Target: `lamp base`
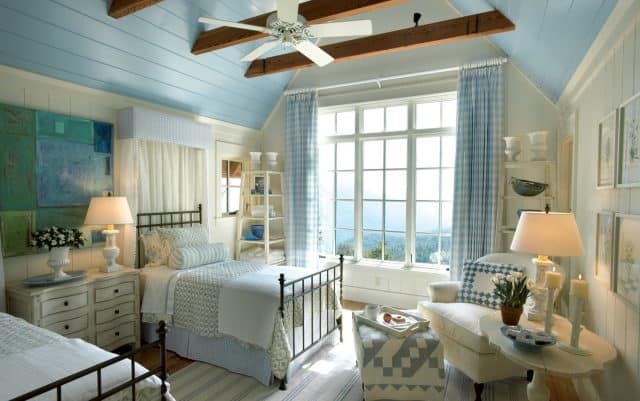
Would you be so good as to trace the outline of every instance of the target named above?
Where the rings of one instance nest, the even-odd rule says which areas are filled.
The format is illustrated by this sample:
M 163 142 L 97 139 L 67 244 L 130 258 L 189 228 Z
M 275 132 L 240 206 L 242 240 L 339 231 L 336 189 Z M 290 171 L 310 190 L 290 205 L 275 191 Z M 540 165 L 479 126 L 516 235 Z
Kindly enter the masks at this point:
M 564 351 L 567 352 L 577 355 L 583 356 L 587 356 L 592 355 L 592 352 L 588 350 L 578 347 L 571 346 L 570 344 L 560 343 L 558 343 L 557 346 Z
M 103 255 L 106 261 L 106 266 L 101 267 L 99 271 L 106 273 L 110 273 L 115 272 L 121 270 L 122 266 L 116 263 L 116 258 L 120 255 L 120 250 L 117 246 L 115 240 L 116 234 L 120 232 L 117 230 L 106 230 L 102 231 L 106 238 L 106 242 L 105 247 L 103 250 Z

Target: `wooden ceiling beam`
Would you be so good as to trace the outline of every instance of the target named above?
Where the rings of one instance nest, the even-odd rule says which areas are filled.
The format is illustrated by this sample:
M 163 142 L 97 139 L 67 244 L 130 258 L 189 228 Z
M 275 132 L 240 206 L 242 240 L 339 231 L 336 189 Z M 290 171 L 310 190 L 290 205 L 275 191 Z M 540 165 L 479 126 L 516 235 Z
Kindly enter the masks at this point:
M 320 23 L 343 18 L 407 2 L 407 0 L 312 0 L 299 5 L 299 13 L 311 24 Z M 201 32 L 192 49 L 192 54 L 201 54 L 217 50 L 234 45 L 266 37 L 267 35 L 262 33 L 234 28 L 222 27 L 211 30 Z M 265 26 L 267 19 L 273 12 L 243 20 L 239 22 L 252 25 Z
M 507 18 L 497 10 L 409 28 L 380 34 L 343 42 L 329 44 L 321 48 L 335 58 L 335 62 L 350 60 L 380 54 L 440 44 L 504 32 L 513 31 L 516 26 Z M 315 66 L 315 64 L 300 53 L 295 52 L 253 61 L 246 72 L 245 77 L 251 78 L 265 75 Z
M 112 0 L 108 11 L 108 15 L 114 18 L 120 18 L 136 12 L 142 9 L 146 8 L 155 4 L 162 0 Z

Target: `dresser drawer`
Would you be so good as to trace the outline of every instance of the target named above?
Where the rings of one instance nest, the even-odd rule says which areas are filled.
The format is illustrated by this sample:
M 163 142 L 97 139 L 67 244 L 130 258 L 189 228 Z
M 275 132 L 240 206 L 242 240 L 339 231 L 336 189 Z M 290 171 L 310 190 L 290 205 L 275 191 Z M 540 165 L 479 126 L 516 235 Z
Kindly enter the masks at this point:
M 44 317 L 56 313 L 64 312 L 83 307 L 88 305 L 88 292 L 84 292 L 79 294 L 71 295 L 59 298 L 50 299 L 41 303 L 41 316 Z
M 112 329 L 99 332 L 96 333 L 97 343 L 98 346 L 103 348 L 115 342 L 128 337 L 132 338 L 131 342 L 135 342 L 135 338 L 134 333 L 135 333 L 134 326 L 134 322 L 127 322 L 116 327 Z
M 44 327 L 45 328 L 65 336 L 69 336 L 70 334 L 75 333 L 88 328 L 88 318 L 86 315 L 77 318 L 52 324 Z
M 134 302 L 130 301 L 130 302 L 121 303 L 109 308 L 101 310 L 96 311 L 96 324 L 101 324 L 120 317 L 123 316 L 134 313 L 135 307 Z
M 134 293 L 134 281 L 127 281 L 110 286 L 102 288 L 96 288 L 95 293 L 95 300 L 97 303 L 107 301 L 120 296 Z

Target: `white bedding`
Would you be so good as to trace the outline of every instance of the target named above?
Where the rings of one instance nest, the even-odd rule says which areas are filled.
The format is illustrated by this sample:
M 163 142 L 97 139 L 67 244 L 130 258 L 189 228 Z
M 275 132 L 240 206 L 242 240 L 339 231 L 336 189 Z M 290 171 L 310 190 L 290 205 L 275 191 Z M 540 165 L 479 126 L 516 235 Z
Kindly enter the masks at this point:
M 114 357 L 117 356 L 79 339 L 68 339 L 46 330 L 29 324 L 22 320 L 0 312 L 0 343 L 17 343 L 19 338 L 21 346 L 9 348 L 5 347 L 0 355 L 0 399 L 5 400 L 10 399 Z M 96 396 L 96 374 L 90 374 L 63 386 L 62 393 L 64 401 L 77 401 L 86 400 Z M 102 370 L 103 392 L 130 379 L 131 365 L 126 360 Z M 155 375 L 136 385 L 136 399 L 143 401 L 160 399 L 160 388 L 161 382 Z M 109 398 L 110 401 L 123 401 L 131 399 L 131 390 L 124 390 Z M 32 399 L 40 401 L 56 399 L 55 391 L 52 391 Z M 136 364 L 136 375 L 143 374 L 147 370 Z M 168 393 L 167 400 L 174 400 Z

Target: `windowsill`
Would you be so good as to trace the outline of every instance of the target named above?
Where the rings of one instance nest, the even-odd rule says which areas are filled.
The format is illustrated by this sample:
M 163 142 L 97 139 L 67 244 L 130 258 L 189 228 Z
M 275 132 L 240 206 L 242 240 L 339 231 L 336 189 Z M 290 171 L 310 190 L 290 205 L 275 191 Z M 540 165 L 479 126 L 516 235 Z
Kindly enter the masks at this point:
M 437 276 L 441 276 L 443 280 L 448 280 L 450 276 L 450 272 L 444 266 L 436 265 L 421 265 L 407 266 L 400 262 L 389 262 L 361 259 L 359 262 L 345 256 L 344 265 L 348 267 L 353 267 L 369 269 L 396 270 L 397 271 L 419 273 Z M 320 260 L 328 263 L 339 263 L 339 257 L 327 257 Z

